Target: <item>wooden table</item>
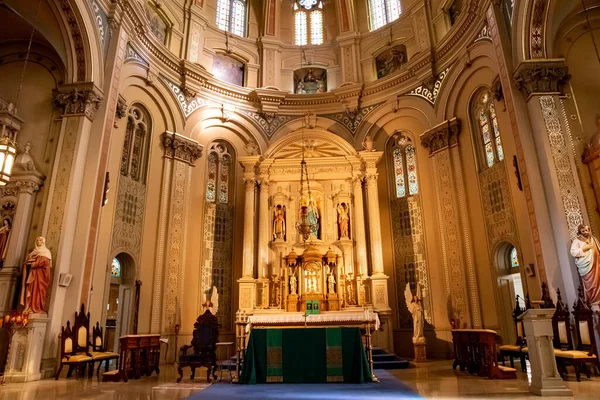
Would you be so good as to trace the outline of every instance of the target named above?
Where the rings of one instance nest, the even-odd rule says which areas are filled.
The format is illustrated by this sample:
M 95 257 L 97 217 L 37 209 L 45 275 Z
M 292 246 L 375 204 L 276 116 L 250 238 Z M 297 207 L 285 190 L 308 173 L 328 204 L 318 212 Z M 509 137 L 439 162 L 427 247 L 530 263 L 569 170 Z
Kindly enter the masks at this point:
M 496 331 L 485 329 L 453 329 L 452 333 L 455 357 L 453 368 L 459 366 L 461 371 L 467 371 L 470 373 L 475 373 L 481 376 L 487 376 L 491 379 L 516 379 L 516 372 L 513 368 L 509 368 L 498 365 L 497 354 Z
M 103 382 L 112 381 L 117 382 L 121 380 L 127 382 L 129 378 L 134 379 L 138 379 L 143 375 L 149 376 L 155 371 L 159 374 L 160 346 L 160 334 L 147 334 L 143 335 L 127 335 L 119 337 L 119 353 L 120 357 L 119 368 L 116 370 L 103 373 Z

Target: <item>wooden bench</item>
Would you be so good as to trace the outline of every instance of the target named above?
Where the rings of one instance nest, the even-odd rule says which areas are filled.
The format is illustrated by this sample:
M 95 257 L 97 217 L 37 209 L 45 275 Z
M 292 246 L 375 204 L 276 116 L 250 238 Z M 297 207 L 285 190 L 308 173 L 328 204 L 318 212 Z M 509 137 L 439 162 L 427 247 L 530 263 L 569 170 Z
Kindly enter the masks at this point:
M 497 355 L 497 334 L 494 330 L 480 329 L 453 329 L 452 334 L 454 347 L 455 357 L 453 368 L 459 366 L 461 371 L 467 371 L 470 373 L 475 373 L 481 376 L 487 376 L 491 379 L 516 379 L 516 369 L 507 367 L 498 364 Z

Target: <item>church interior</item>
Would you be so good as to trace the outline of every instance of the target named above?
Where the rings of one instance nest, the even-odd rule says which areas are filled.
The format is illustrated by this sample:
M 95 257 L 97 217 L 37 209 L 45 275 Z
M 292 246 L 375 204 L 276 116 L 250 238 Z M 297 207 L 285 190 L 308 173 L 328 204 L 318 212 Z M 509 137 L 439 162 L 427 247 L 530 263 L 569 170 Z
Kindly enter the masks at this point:
M 163 399 L 266 398 L 524 398 L 537 395 L 596 399 L 600 381 L 600 217 L 600 0 L 0 0 L 0 399 L 59 398 Z

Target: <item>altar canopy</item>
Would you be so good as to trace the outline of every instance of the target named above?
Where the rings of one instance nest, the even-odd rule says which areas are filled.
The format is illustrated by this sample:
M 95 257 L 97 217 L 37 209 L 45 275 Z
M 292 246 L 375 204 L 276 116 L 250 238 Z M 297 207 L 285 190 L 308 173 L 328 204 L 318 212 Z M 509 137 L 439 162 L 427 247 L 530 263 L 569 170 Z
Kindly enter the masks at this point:
M 359 328 L 293 328 L 291 329 L 255 329 L 251 332 L 241 377 L 240 383 L 251 384 L 271 382 L 294 383 L 320 383 L 331 382 L 360 383 L 371 382 L 371 376 L 370 371 Z

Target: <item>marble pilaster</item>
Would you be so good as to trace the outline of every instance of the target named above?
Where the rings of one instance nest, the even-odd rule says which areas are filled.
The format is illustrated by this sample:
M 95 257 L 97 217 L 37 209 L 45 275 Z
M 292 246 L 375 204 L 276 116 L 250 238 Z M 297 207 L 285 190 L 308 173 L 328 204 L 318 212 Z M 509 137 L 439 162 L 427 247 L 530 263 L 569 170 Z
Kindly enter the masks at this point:
M 355 177 L 352 182 L 353 196 L 353 209 L 354 213 L 352 221 L 354 226 L 353 230 L 356 253 L 356 264 L 353 269 L 357 271 L 360 275 L 367 276 L 368 266 L 366 243 L 365 225 L 364 206 L 363 196 L 362 179 L 358 177 Z

